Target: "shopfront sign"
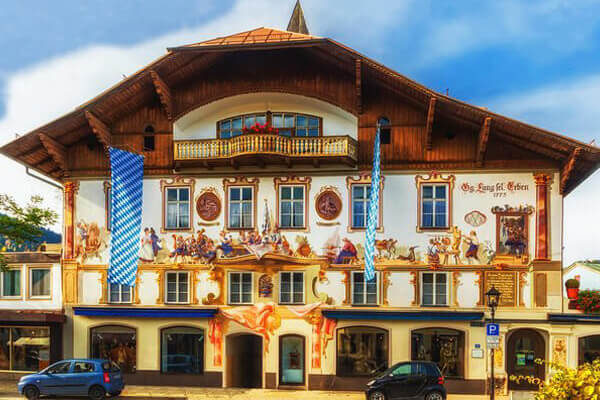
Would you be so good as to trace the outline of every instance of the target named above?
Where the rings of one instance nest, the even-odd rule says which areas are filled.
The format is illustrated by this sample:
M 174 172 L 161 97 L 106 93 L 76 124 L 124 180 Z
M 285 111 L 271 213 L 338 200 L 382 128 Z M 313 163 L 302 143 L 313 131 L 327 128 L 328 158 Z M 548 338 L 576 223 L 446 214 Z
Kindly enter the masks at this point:
M 458 185 L 463 193 L 470 194 L 479 194 L 484 195 L 489 194 L 496 198 L 507 197 L 512 194 L 527 191 L 530 189 L 530 185 L 525 183 L 512 181 L 502 181 L 498 182 L 487 183 L 481 182 L 464 182 Z
M 517 290 L 517 276 L 515 272 L 486 271 L 485 276 L 485 288 L 484 293 L 491 289 L 491 287 L 495 287 L 501 294 L 499 300 L 499 306 L 503 306 L 512 307 L 516 306 Z

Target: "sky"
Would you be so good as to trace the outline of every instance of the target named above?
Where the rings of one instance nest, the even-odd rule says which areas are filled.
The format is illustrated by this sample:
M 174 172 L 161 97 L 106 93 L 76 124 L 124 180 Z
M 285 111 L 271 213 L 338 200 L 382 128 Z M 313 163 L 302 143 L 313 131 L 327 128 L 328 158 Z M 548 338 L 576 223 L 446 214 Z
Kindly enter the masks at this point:
M 333 38 L 431 88 L 462 100 L 586 142 L 596 139 L 600 144 L 600 124 L 596 123 L 600 102 L 600 2 L 593 0 L 501 0 L 459 0 L 450 2 L 431 0 L 301 0 L 310 34 Z M 295 0 L 94 0 L 24 0 L 3 3 L 0 9 L 0 47 L 4 52 L 0 60 L 0 145 L 66 113 L 165 53 L 167 47 L 191 43 L 263 26 L 285 29 Z M 595 230 L 600 224 L 600 213 L 596 204 L 600 194 L 600 171 L 565 198 L 564 265 L 580 259 L 600 258 L 600 248 Z M 59 191 L 26 176 L 23 167 L 0 156 L 0 170 L 4 172 L 0 193 L 9 193 L 22 203 L 33 194 L 43 194 L 48 206 L 61 210 L 62 195 Z

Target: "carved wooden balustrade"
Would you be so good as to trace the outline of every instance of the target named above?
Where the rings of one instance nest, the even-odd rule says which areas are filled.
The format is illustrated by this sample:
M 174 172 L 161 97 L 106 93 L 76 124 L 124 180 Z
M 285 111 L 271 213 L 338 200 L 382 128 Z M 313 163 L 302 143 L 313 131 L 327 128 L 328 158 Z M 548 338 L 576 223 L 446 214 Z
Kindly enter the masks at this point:
M 293 137 L 288 137 L 270 134 L 248 134 L 229 139 L 209 139 L 178 141 L 174 141 L 174 159 L 178 161 L 193 160 L 207 160 L 226 159 L 246 155 L 271 155 L 302 158 L 329 157 L 346 157 L 356 162 L 357 156 L 357 141 L 348 136 Z

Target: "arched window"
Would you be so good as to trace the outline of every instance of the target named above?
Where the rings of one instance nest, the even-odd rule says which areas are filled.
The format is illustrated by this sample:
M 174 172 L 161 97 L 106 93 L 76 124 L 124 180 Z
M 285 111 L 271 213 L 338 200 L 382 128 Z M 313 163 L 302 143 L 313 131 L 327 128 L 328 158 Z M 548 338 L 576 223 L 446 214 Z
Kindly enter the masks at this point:
M 191 327 L 172 327 L 161 330 L 161 372 L 166 373 L 197 374 L 202 374 L 204 369 L 204 330 Z
M 380 116 L 377 122 L 379 126 L 380 130 L 380 143 L 383 144 L 390 144 L 391 142 L 391 130 L 390 121 L 387 117 L 383 116 Z
M 388 331 L 374 327 L 358 326 L 337 329 L 337 376 L 371 376 L 388 369 L 388 358 L 389 348 Z
M 436 362 L 443 376 L 464 378 L 464 360 L 465 356 L 464 345 L 464 333 L 460 331 L 446 328 L 427 328 L 412 331 L 411 338 L 411 359 Z
M 151 125 L 147 125 L 144 130 L 143 149 L 143 151 L 148 152 L 154 151 L 155 149 L 155 130 L 153 126 Z
M 108 359 L 117 363 L 123 372 L 128 373 L 133 373 L 136 369 L 136 355 L 137 351 L 136 334 L 136 330 L 133 328 L 115 325 L 105 325 L 97 327 L 91 329 L 91 338 L 90 342 L 91 346 L 90 353 L 90 358 Z
M 579 338 L 578 343 L 578 354 L 579 352 L 578 361 L 579 365 L 586 363 L 591 363 L 595 360 L 600 358 L 600 335 L 592 335 L 588 336 Z

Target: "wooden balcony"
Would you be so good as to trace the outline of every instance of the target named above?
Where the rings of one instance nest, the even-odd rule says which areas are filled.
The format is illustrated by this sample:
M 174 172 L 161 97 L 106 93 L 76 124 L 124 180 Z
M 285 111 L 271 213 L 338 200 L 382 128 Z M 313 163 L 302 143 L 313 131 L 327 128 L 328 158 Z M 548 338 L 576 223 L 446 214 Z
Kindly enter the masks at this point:
M 262 167 L 273 164 L 286 164 L 289 168 L 294 164 L 312 164 L 317 167 L 323 164 L 344 164 L 352 167 L 356 166 L 358 151 L 357 141 L 349 136 L 292 137 L 288 137 L 269 134 L 248 134 L 229 139 L 210 139 L 174 141 L 174 159 L 177 165 L 197 164 L 209 168 L 217 166 L 258 166 Z

